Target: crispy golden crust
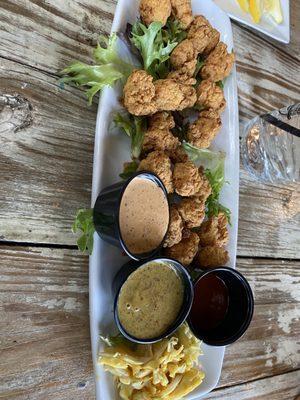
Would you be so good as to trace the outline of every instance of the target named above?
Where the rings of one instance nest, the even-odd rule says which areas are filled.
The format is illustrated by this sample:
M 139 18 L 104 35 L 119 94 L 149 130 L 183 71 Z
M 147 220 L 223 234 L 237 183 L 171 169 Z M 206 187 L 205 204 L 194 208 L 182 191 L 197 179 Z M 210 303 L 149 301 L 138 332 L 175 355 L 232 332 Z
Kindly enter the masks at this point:
M 210 268 L 222 266 L 226 265 L 229 260 L 229 256 L 227 251 L 226 249 L 222 247 L 212 246 L 206 246 L 208 247 L 201 248 L 198 253 L 196 258 L 195 261 L 196 266 L 198 266 L 204 268 Z
M 179 144 L 179 140 L 167 129 L 160 129 L 150 128 L 145 132 L 144 139 L 142 147 L 142 151 L 144 154 L 155 150 L 159 150 L 169 152 L 175 151 L 175 150 Z
M 148 74 L 143 70 L 135 70 L 129 77 L 125 85 L 124 90 L 124 104 L 126 108 L 131 114 L 139 116 L 140 115 L 146 115 L 155 113 L 157 110 L 154 99 L 155 97 L 155 88 L 152 76 Z
M 168 18 L 171 14 L 171 4 L 170 0 L 141 0 L 139 10 L 140 8 L 140 15 L 142 20 L 146 25 L 150 25 L 153 22 L 161 22 L 164 26 L 166 23 Z
M 204 149 L 209 147 L 212 141 L 219 131 L 221 127 L 221 121 L 220 117 L 218 113 L 213 111 L 204 111 L 199 114 L 199 118 L 192 124 L 190 126 L 188 130 L 187 135 L 188 140 L 193 146 Z
M 166 256 L 174 259 L 179 261 L 182 265 L 187 266 L 191 264 L 198 250 L 199 238 L 197 234 L 191 231 L 189 236 L 184 238 L 178 243 L 173 246 L 166 249 L 165 252 Z
M 197 63 L 196 59 L 190 61 L 185 64 L 180 68 L 177 70 L 173 71 L 168 74 L 168 79 L 172 79 L 180 83 L 187 85 L 195 85 L 197 81 L 194 77 L 195 72 Z
M 197 55 L 192 42 L 191 40 L 186 39 L 179 43 L 173 51 L 170 57 L 171 64 L 174 69 L 179 69 L 189 62 L 196 59 Z
M 212 193 L 212 189 L 210 184 L 208 180 L 201 169 L 199 167 L 199 172 L 202 178 L 203 183 L 199 191 L 193 197 L 194 200 L 203 203 L 205 203 L 207 199 L 210 195 Z
M 188 161 L 184 163 L 177 163 L 174 168 L 173 175 L 173 182 L 176 193 L 182 196 L 187 197 L 195 195 L 200 189 L 203 183 L 203 180 L 196 166 L 192 162 Z
M 180 21 L 181 24 L 184 29 L 187 29 L 191 23 L 193 19 L 193 17 L 191 5 L 191 1 L 189 0 L 171 0 L 172 12 L 172 13 L 177 20 Z
M 201 70 L 201 77 L 204 79 L 208 79 L 215 82 L 222 80 L 229 75 L 233 66 L 235 58 L 233 53 L 227 53 L 227 45 L 220 41 L 215 48 L 208 56 L 206 60 L 204 65 Z
M 175 122 L 173 117 L 170 113 L 166 112 L 159 112 L 149 117 L 149 121 L 148 119 L 150 129 L 162 129 L 160 130 L 167 129 L 169 130 L 175 127 Z
M 181 84 L 171 79 L 164 79 L 155 81 L 155 99 L 154 99 L 156 106 L 159 111 L 169 111 L 182 110 L 186 108 L 191 107 L 195 104 L 196 100 L 196 93 L 195 89 L 191 86 Z
M 189 198 L 187 199 L 183 199 L 178 205 L 178 210 L 187 228 L 192 228 L 199 227 L 204 219 L 205 215 L 205 204 L 206 203 L 197 201 L 193 198 Z
M 187 161 L 188 161 L 188 156 L 181 145 L 179 145 L 175 150 L 169 153 L 168 153 L 171 160 L 174 164 L 177 163 L 183 163 Z
M 191 41 L 195 50 L 196 54 L 203 53 L 209 44 L 211 40 L 212 28 L 210 24 L 207 19 L 203 16 L 200 15 L 195 17 L 190 27 L 188 32 L 187 39 Z
M 212 50 L 216 47 L 220 40 L 220 32 L 215 29 L 211 27 L 211 31 L 209 37 L 209 42 L 207 46 L 203 52 L 203 55 L 206 56 L 211 53 Z
M 211 81 L 207 80 L 203 80 L 200 84 L 197 89 L 197 105 L 206 109 L 210 109 L 216 111 L 220 113 L 225 110 L 226 102 L 222 88 L 215 83 Z
M 173 191 L 171 163 L 170 159 L 164 152 L 160 151 L 154 151 L 149 153 L 146 158 L 141 161 L 138 168 L 138 171 L 148 171 L 152 172 L 158 176 L 162 181 L 168 193 L 172 193 Z
M 172 205 L 170 208 L 170 221 L 168 230 L 163 246 L 166 247 L 171 247 L 176 244 L 180 242 L 182 238 L 183 222 L 181 217 L 177 209 L 176 205 Z
M 227 224 L 227 218 L 223 213 L 219 213 L 219 215 L 211 217 L 206 221 L 202 224 L 198 232 L 200 240 L 200 244 L 202 247 L 211 246 L 216 246 L 220 247 L 225 246 L 228 242 L 229 237 L 228 233 Z

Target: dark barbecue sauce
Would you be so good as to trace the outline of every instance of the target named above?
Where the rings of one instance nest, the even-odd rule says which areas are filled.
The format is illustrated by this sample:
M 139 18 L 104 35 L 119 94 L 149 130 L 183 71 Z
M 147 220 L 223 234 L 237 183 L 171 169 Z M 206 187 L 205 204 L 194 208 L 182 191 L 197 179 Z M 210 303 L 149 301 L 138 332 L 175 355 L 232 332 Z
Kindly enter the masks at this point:
M 193 326 L 198 330 L 211 330 L 215 328 L 223 321 L 228 309 L 228 289 L 222 280 L 213 274 L 210 274 L 201 278 L 195 287 L 195 294 L 190 316 Z

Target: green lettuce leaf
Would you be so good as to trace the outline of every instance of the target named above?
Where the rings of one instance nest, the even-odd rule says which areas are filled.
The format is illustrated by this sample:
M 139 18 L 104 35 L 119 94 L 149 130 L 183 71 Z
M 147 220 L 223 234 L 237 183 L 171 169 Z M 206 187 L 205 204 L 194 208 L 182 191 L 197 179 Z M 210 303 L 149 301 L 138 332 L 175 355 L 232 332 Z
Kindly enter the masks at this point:
M 171 42 L 177 42 L 177 45 L 178 44 L 184 40 L 187 36 L 187 32 L 182 28 L 181 24 L 178 20 L 174 20 L 170 18 L 169 18 L 162 32 L 164 41 L 166 42 L 170 41 Z
M 79 209 L 76 214 L 74 222 L 72 226 L 72 232 L 75 233 L 81 230 L 81 236 L 78 238 L 77 243 L 79 250 L 83 252 L 87 252 L 91 256 L 93 249 L 93 237 L 95 230 L 93 219 L 93 209 Z
M 230 218 L 231 212 L 228 208 L 223 206 L 219 201 L 221 191 L 225 183 L 225 153 L 221 152 L 215 152 L 208 149 L 199 149 L 186 142 L 184 142 L 182 146 L 188 155 L 190 160 L 198 166 L 203 166 L 205 169 L 205 174 L 210 184 L 212 189 L 212 193 L 208 198 L 206 202 L 206 215 L 209 217 L 213 216 L 217 216 L 219 212 L 223 212 L 226 216 L 229 224 L 231 223 Z
M 112 87 L 116 82 L 121 80 L 125 82 L 128 77 L 134 68 L 134 66 L 124 61 L 118 56 L 117 47 L 117 38 L 116 34 L 112 34 L 109 38 L 104 36 L 100 36 L 98 44 L 93 53 L 94 60 L 94 64 L 91 65 L 77 61 L 73 63 L 62 71 L 62 75 L 66 75 L 60 81 L 64 83 L 72 83 L 78 86 L 82 86 L 87 87 L 86 94 L 87 95 L 89 104 L 91 104 L 94 96 L 97 92 L 101 91 L 104 87 L 108 86 Z
M 115 125 L 120 128 L 130 137 L 131 141 L 131 155 L 133 160 L 138 159 L 140 155 L 144 138 L 144 133 L 146 129 L 146 117 L 138 117 L 128 114 L 126 115 L 122 113 L 116 113 L 113 120 Z
M 132 42 L 140 52 L 143 62 L 144 69 L 155 78 L 160 78 L 168 72 L 169 67 L 165 65 L 173 49 L 177 46 L 178 42 L 168 38 L 164 39 L 162 25 L 160 22 L 153 22 L 147 27 L 138 21 L 133 25 L 131 34 L 132 34 L 131 40 Z
M 123 171 L 119 176 L 123 179 L 125 180 L 129 178 L 137 171 L 138 165 L 139 165 L 137 161 L 134 161 L 126 163 L 125 164 Z

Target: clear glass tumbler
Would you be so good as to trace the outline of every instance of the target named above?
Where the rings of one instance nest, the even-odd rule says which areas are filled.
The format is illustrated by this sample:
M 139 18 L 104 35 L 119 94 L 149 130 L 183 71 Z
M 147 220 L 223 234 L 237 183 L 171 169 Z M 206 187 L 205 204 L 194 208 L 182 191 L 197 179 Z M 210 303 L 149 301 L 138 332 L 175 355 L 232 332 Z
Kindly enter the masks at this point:
M 245 127 L 241 141 L 241 155 L 243 163 L 246 169 L 259 180 L 274 182 L 300 182 L 300 103 L 259 116 L 250 121 Z

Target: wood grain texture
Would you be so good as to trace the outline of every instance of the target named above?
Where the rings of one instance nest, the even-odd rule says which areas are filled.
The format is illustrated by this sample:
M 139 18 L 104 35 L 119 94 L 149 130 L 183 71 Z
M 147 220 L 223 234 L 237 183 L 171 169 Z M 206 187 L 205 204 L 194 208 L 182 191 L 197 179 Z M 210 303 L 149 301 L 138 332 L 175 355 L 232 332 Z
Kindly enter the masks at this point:
M 205 399 L 212 399 L 219 400 L 221 399 L 232 400 L 299 400 L 300 388 L 299 389 L 300 371 L 294 371 L 283 375 L 266 378 L 261 380 L 222 389 L 211 392 Z
M 0 330 L 1 334 L 0 347 L 0 398 L 21 400 L 26 399 L 94 399 L 93 375 L 90 348 L 88 311 L 88 278 L 87 257 L 81 255 L 75 250 L 2 246 L 0 248 Z M 244 259 L 238 259 L 238 268 L 248 279 L 254 290 L 256 301 L 256 307 L 254 319 L 246 335 L 238 342 L 227 348 L 220 387 L 239 385 L 245 382 L 276 375 L 299 368 L 299 315 L 300 263 Z
M 88 259 L 74 251 L 40 248 L 26 248 L 0 247 L 0 330 L 1 334 L 0 347 L 1 351 L 0 364 L 0 398 L 11 399 L 94 399 L 94 386 L 90 348 L 88 304 Z
M 98 1 L 94 0 L 52 0 L 48 1 L 42 0 L 6 0 L 1 2 L 0 11 L 0 23 L 1 37 L 0 56 L 52 73 L 56 73 L 69 63 L 79 58 L 83 61 L 89 61 L 92 47 L 96 42 L 99 34 L 110 31 L 115 5 L 115 0 Z
M 74 243 L 70 229 L 77 207 L 89 207 L 90 199 L 94 132 L 95 126 L 96 106 L 88 107 L 83 93 L 78 90 L 68 87 L 63 90 L 59 88 L 57 79 L 10 61 L 2 60 L 0 67 L 1 78 L 0 83 L 0 185 L 1 189 L 0 204 L 1 224 L 0 233 L 1 239 L 25 242 Z

